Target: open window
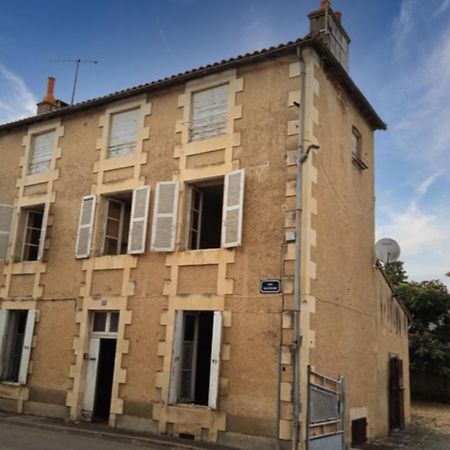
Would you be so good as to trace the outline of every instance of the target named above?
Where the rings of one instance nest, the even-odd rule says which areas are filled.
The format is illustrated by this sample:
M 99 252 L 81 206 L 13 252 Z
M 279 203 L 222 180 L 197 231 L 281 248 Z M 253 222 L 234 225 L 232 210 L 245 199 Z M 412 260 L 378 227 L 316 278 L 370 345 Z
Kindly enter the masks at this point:
M 208 406 L 216 409 L 218 390 L 220 353 L 222 329 L 222 313 L 218 311 L 177 311 L 176 317 L 172 368 L 169 403 L 189 403 Z
M 102 255 L 118 255 L 127 253 L 131 210 L 132 196 L 130 192 L 118 195 L 110 196 L 104 198 L 104 224 L 101 251 Z
M 18 242 L 16 250 L 16 260 L 21 261 L 34 261 L 41 260 L 43 256 L 49 209 L 49 203 L 45 204 L 40 204 L 21 208 L 20 213 L 18 229 Z
M 227 133 L 228 103 L 229 84 L 225 84 L 197 92 L 193 93 L 192 98 L 192 112 L 190 133 L 191 141 L 200 141 Z
M 138 129 L 138 123 L 140 108 L 136 108 L 131 110 L 116 113 L 111 115 L 110 128 L 110 132 L 107 153 L 107 158 L 112 158 L 129 155 L 135 152 L 136 148 Z
M 187 185 L 188 206 L 187 227 L 187 248 L 190 250 L 214 248 L 220 248 L 221 241 L 224 179 L 224 178 Z
M 55 138 L 55 130 L 32 136 L 31 149 L 28 164 L 28 174 L 31 175 L 46 172 L 50 169 Z
M 0 380 L 3 381 L 26 384 L 35 321 L 36 315 L 36 310 L 0 310 Z

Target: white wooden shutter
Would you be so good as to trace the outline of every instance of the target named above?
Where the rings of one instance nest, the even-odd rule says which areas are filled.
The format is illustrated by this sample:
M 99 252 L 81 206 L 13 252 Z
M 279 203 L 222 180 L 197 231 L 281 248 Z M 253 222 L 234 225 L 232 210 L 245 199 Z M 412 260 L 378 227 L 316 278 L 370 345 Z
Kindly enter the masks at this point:
M 177 219 L 178 208 L 179 186 L 178 182 L 158 182 L 156 187 L 155 202 L 152 227 L 151 250 L 161 252 L 174 251 L 175 247 L 175 243 Z
M 53 152 L 54 141 L 55 137 L 55 131 L 50 132 L 46 133 L 35 136 L 32 141 L 32 147 L 31 154 L 29 162 L 28 173 L 33 174 L 45 172 L 49 170 Z
M 85 381 L 81 415 L 84 420 L 91 420 L 94 407 L 95 393 L 97 381 L 97 377 L 99 358 L 100 342 L 100 338 L 91 338 L 89 346 L 87 368 Z
M 7 258 L 9 242 L 12 229 L 12 225 L 14 213 L 14 207 L 7 205 L 0 205 L 0 260 L 4 260 Z
M 79 224 L 76 246 L 76 258 L 86 258 L 90 256 L 92 236 L 95 215 L 96 197 L 95 195 L 82 197 Z
M 40 237 L 39 244 L 37 259 L 38 260 L 42 260 L 44 252 L 46 233 L 48 223 L 48 219 L 50 207 L 50 203 L 47 202 L 44 207 L 44 211 L 42 220 Z
M 18 378 L 19 384 L 25 385 L 27 381 L 29 363 L 31 352 L 32 343 L 35 323 L 37 312 L 36 310 L 28 310 L 24 338 L 23 342 L 22 353 L 20 363 L 19 376 Z
M 194 92 L 192 102 L 191 141 L 197 141 L 213 137 L 227 132 L 227 121 L 228 99 L 229 85 L 226 84 L 195 93 Z
M 1 310 L 0 311 L 0 380 L 2 379 L 3 375 L 3 371 L 5 363 L 4 356 L 5 358 L 5 340 L 8 321 L 9 311 L 4 309 L 3 309 Z
M 221 235 L 222 243 L 222 247 L 226 248 L 239 246 L 241 245 L 243 218 L 243 204 L 244 190 L 245 170 L 243 169 L 225 175 L 224 192 L 222 223 L 222 231 Z
M 115 157 L 127 155 L 133 153 L 136 149 L 136 144 L 138 128 L 139 108 L 127 111 L 113 114 L 111 118 L 111 125 L 108 150 L 108 157 Z
M 169 404 L 177 403 L 178 399 L 178 392 L 180 376 L 182 355 L 181 354 L 182 350 L 183 332 L 183 323 L 184 315 L 182 310 L 176 310 L 174 329 L 173 347 L 172 356 L 172 360 L 170 380 L 169 393 Z
M 150 194 L 151 186 L 145 186 L 133 190 L 133 196 L 130 221 L 130 225 L 128 243 L 128 253 L 133 254 L 140 254 L 144 253 L 146 240 L 148 217 Z
M 221 311 L 214 311 L 212 338 L 211 351 L 210 378 L 209 391 L 208 406 L 213 409 L 217 408 L 218 393 L 219 387 L 220 365 L 220 354 L 222 338 L 222 327 L 223 317 Z

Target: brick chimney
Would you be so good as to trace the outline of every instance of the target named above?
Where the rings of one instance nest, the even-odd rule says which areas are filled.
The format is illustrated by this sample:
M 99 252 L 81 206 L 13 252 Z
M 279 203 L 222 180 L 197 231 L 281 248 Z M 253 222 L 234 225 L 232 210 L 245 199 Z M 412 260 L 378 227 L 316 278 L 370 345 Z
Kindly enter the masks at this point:
M 330 0 L 321 0 L 319 9 L 312 12 L 308 15 L 310 22 L 310 28 L 309 37 L 319 37 L 330 50 L 336 58 L 347 71 L 348 69 L 348 58 L 350 39 L 342 24 L 342 16 L 341 12 L 335 11 L 332 8 Z
M 37 113 L 38 115 L 50 112 L 60 108 L 68 104 L 60 100 L 58 100 L 54 97 L 55 77 L 48 77 L 47 90 L 46 95 L 43 97 L 42 101 L 37 104 Z

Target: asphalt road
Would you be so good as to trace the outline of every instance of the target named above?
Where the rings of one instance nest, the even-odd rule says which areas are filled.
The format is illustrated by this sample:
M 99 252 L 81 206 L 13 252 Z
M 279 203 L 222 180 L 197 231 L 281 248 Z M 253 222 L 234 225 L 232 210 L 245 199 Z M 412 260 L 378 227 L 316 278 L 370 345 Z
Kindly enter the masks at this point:
M 159 449 L 160 447 L 151 446 L 140 444 L 131 444 L 112 441 L 114 440 L 85 436 L 80 433 L 76 434 L 67 433 L 59 431 L 50 431 L 34 428 L 30 428 L 3 423 L 0 423 L 0 450 L 102 450 L 128 450 Z

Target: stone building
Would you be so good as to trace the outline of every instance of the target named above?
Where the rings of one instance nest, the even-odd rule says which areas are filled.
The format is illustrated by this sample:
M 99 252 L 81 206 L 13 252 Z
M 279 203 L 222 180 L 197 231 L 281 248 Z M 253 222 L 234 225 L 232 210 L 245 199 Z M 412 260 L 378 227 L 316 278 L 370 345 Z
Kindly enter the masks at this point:
M 374 132 L 386 126 L 348 75 L 348 38 L 339 16 L 325 0 L 310 16 L 310 33 L 303 39 L 215 63 L 171 77 L 70 106 L 53 98 L 53 80 L 36 116 L 0 125 L 0 410 L 78 420 L 105 420 L 113 427 L 136 429 L 245 448 L 322 448 L 329 438 L 337 450 L 343 439 L 356 442 L 385 433 L 409 421 L 407 312 L 393 295 L 376 261 L 374 250 Z

